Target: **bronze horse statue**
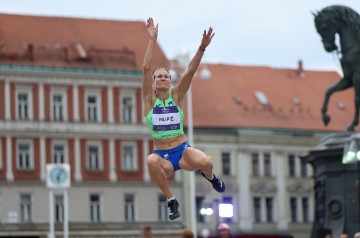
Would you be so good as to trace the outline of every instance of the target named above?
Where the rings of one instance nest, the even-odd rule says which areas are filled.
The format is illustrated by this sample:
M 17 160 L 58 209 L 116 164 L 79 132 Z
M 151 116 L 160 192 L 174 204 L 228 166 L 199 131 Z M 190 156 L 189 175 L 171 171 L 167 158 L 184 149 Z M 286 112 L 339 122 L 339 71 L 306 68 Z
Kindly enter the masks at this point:
M 355 93 L 355 114 L 352 123 L 348 126 L 347 131 L 354 131 L 355 126 L 357 126 L 359 122 L 360 94 L 360 15 L 349 7 L 337 5 L 333 5 L 325 8 L 315 14 L 314 12 L 316 31 L 320 34 L 324 47 L 327 52 L 334 52 L 341 53 L 341 57 L 340 61 L 343 72 L 343 77 L 337 82 L 326 90 L 325 97 L 321 110 L 322 114 L 322 120 L 326 126 L 330 121 L 330 117 L 327 113 L 327 109 L 330 97 L 334 92 L 347 89 L 347 88 L 354 87 Z M 335 35 L 339 34 L 340 44 L 340 51 L 338 47 L 335 42 Z

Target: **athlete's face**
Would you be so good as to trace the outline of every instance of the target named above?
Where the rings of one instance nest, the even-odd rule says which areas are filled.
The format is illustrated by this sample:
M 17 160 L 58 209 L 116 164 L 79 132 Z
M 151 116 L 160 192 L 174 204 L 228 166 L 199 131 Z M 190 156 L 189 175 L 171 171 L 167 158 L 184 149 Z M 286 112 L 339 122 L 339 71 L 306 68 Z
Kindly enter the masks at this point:
M 153 82 L 156 89 L 169 89 L 171 86 L 171 80 L 170 75 L 168 71 L 164 69 L 159 69 L 159 70 L 155 72 L 154 81 L 155 82 Z

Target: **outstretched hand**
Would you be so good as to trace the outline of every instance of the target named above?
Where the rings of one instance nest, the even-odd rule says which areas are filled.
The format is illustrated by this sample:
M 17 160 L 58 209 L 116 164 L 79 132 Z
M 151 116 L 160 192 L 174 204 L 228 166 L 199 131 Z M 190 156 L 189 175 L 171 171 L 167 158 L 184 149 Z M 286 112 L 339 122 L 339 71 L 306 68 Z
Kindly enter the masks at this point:
M 213 34 L 213 28 L 211 27 L 209 27 L 208 31 L 204 30 L 203 36 L 200 47 L 201 49 L 205 50 L 208 45 L 210 44 L 212 39 L 215 34 L 214 32 Z
M 146 25 L 147 31 L 148 31 L 150 36 L 152 39 L 156 39 L 158 34 L 158 24 L 154 25 L 154 22 L 152 18 L 150 16 L 147 21 L 147 27 Z

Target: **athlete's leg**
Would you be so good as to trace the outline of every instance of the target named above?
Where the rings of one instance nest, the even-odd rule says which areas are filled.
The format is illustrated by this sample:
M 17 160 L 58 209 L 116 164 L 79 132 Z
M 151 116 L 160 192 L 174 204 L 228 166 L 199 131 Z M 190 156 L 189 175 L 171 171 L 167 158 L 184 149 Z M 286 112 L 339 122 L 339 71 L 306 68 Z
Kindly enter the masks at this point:
M 212 159 L 202 151 L 189 147 L 187 148 L 186 148 L 179 162 L 180 167 L 184 169 L 184 170 L 188 170 L 190 171 L 200 169 L 201 171 L 202 176 L 203 176 L 211 183 L 213 187 L 216 191 L 221 193 L 225 191 L 225 185 L 223 181 L 218 177 L 214 175 L 212 171 L 213 169 Z
M 151 177 L 156 184 L 168 199 L 172 198 L 174 196 L 171 192 L 168 184 L 167 177 L 171 176 L 173 173 L 173 165 L 168 161 L 162 158 L 160 155 L 156 154 L 151 154 L 147 159 L 147 164 L 149 173 Z
M 213 165 L 211 157 L 199 150 L 191 147 L 189 147 L 185 149 L 179 162 L 180 168 L 181 168 L 188 171 L 199 170 L 205 174 L 206 178 L 211 179 L 213 175 Z

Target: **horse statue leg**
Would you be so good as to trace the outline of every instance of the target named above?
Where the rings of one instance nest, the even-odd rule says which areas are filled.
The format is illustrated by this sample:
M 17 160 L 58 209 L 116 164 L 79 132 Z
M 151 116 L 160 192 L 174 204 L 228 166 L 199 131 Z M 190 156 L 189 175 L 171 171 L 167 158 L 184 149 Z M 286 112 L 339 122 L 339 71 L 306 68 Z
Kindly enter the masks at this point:
M 359 122 L 359 117 L 360 99 L 360 75 L 356 76 L 354 76 L 354 82 L 355 100 L 355 112 L 354 117 L 352 123 L 348 126 L 347 131 L 352 132 L 355 130 L 355 126 L 357 126 Z
M 325 98 L 321 109 L 322 115 L 322 119 L 325 125 L 326 126 L 327 126 L 331 119 L 329 115 L 327 115 L 327 110 L 330 97 L 334 92 L 340 91 L 348 88 L 352 86 L 352 81 L 345 78 L 341 78 L 340 80 L 333 85 L 326 89 Z

